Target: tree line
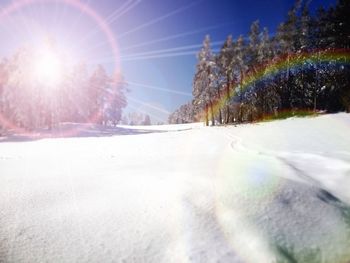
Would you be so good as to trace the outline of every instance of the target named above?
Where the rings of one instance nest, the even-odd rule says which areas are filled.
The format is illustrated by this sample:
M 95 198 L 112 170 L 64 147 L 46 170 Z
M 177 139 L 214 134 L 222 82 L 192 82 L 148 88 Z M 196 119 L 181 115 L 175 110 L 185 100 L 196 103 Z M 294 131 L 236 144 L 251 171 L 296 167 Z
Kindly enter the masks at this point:
M 138 112 L 130 112 L 127 114 L 123 114 L 123 116 L 120 123 L 123 125 L 129 125 L 133 126 L 136 125 L 152 125 L 151 119 L 149 115 Z
M 350 111 L 350 68 L 349 61 L 350 23 L 349 19 L 350 1 L 344 0 L 338 0 L 335 6 L 331 6 L 327 10 L 320 6 L 315 15 L 310 15 L 309 2 L 297 0 L 288 13 L 285 21 L 279 25 L 274 35 L 270 36 L 267 28 L 260 29 L 259 21 L 252 22 L 247 38 L 242 35 L 235 40 L 229 35 L 218 53 L 213 53 L 210 37 L 206 36 L 197 57 L 198 61 L 193 82 L 193 100 L 182 106 L 169 116 L 169 123 L 184 123 L 198 121 L 205 121 L 207 125 L 224 124 L 236 122 L 254 121 L 271 116 L 278 116 L 281 112 L 316 111 L 336 112 L 341 111 Z M 276 65 L 276 70 L 271 74 L 271 68 L 267 65 Z M 285 66 L 281 68 L 277 67 L 282 61 Z
M 125 95 L 125 83 L 121 75 L 110 76 L 104 68 L 100 65 L 93 69 L 89 69 L 87 65 L 83 63 L 76 65 L 65 71 L 59 84 L 54 87 L 50 87 L 49 83 L 42 83 L 33 77 L 31 66 L 37 58 L 33 54 L 30 48 L 22 48 L 15 53 L 12 57 L 3 59 L 0 63 L 0 129 L 17 129 L 26 131 L 41 128 L 50 129 L 63 122 L 91 122 L 103 125 L 115 125 L 121 120 L 123 108 L 128 104 Z

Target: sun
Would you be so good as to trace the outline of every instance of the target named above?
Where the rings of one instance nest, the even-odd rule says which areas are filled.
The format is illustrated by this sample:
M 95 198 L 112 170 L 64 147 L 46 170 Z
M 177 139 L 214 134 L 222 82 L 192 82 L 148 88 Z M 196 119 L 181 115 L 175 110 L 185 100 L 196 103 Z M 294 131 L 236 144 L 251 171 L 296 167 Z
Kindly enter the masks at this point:
M 48 47 L 43 47 L 45 48 L 38 49 L 35 55 L 34 68 L 34 77 L 37 82 L 48 87 L 57 87 L 63 79 L 63 63 L 62 58 L 58 52 L 53 49 Z

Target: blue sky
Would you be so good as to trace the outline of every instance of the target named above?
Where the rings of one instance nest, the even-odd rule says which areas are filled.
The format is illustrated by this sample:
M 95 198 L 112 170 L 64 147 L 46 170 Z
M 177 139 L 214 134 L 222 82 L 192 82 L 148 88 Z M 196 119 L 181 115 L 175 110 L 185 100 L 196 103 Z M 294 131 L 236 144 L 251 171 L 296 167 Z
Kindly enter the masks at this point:
M 102 16 L 106 18 L 123 5 L 131 8 L 109 24 L 117 40 L 121 56 L 121 69 L 127 82 L 140 84 L 141 85 L 129 84 L 129 106 L 127 111 L 141 111 L 150 113 L 154 122 L 165 119 L 166 112 L 171 112 L 182 104 L 191 100 L 191 95 L 192 83 L 196 62 L 196 54 L 205 35 L 209 34 L 213 42 L 218 42 L 222 43 L 230 33 L 236 39 L 240 34 L 247 35 L 251 22 L 259 19 L 261 27 L 268 27 L 272 35 L 278 24 L 284 20 L 294 1 L 290 0 L 267 0 L 263 1 L 245 0 L 223 0 L 219 1 L 209 0 L 194 1 L 182 0 L 95 0 L 81 0 Z M 72 38 L 68 42 L 73 42 L 97 28 L 91 19 L 78 15 L 78 11 L 66 6 L 57 0 L 53 0 L 49 3 L 36 3 L 13 14 L 12 20 L 17 20 L 22 26 L 13 26 L 19 31 L 26 29 L 27 38 L 32 38 L 31 27 L 35 27 L 26 20 L 37 24 L 51 34 L 69 34 Z M 93 36 L 82 42 L 82 49 L 88 50 L 89 56 L 95 56 L 93 61 L 102 64 L 109 69 L 113 66 L 109 59 L 111 55 L 107 44 L 97 48 L 89 49 L 103 42 L 107 43 L 102 32 L 97 32 Z M 0 55 L 5 56 L 16 46 L 20 46 L 20 37 L 12 36 L 8 37 L 7 23 L 17 24 L 2 18 L 0 22 L 0 32 L 7 41 L 0 49 Z M 310 6 L 312 11 L 321 5 L 327 7 L 331 4 L 335 4 L 335 0 L 312 0 Z M 0 0 L 0 7 L 5 7 L 10 1 Z M 159 58 L 159 50 L 174 49 L 170 52 L 164 52 Z M 216 44 L 213 48 L 218 49 L 221 44 Z M 25 19 L 17 18 L 24 14 Z
M 125 51 L 128 54 L 160 50 L 192 45 L 201 44 L 205 34 L 209 34 L 214 42 L 224 41 L 228 34 L 232 34 L 234 38 L 248 32 L 251 22 L 258 19 L 262 27 L 268 27 L 272 35 L 278 24 L 283 21 L 289 9 L 295 1 L 287 0 L 269 0 L 265 1 L 243 0 L 226 0 L 220 1 L 206 0 L 194 2 L 180 0 L 176 1 L 163 1 L 149 0 L 143 2 L 124 17 L 122 19 L 127 22 L 126 28 L 116 26 L 117 34 L 131 29 L 165 15 L 175 10 L 193 3 L 190 7 L 161 21 L 120 39 L 119 43 L 122 48 L 126 47 L 131 43 L 140 43 L 205 28 L 215 26 L 219 26 L 194 34 Z M 200 48 L 188 49 L 194 53 L 192 54 L 159 58 L 151 58 L 121 62 L 126 80 L 183 92 L 191 93 L 193 76 L 195 71 L 196 58 L 195 54 Z M 130 95 L 138 100 L 167 110 L 172 111 L 180 105 L 189 101 L 192 97 L 130 85 Z M 321 5 L 328 6 L 335 1 L 317 1 L 313 0 L 310 8 L 314 10 Z M 156 115 L 155 111 L 130 100 L 132 106 L 139 107 Z M 219 48 L 221 44 L 213 47 Z

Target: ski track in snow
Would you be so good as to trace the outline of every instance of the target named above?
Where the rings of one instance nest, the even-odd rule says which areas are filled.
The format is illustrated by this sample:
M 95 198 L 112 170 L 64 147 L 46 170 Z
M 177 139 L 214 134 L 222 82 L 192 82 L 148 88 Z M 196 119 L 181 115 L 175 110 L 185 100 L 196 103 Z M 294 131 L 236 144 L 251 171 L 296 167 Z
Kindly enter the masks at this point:
M 277 176 L 285 178 L 278 183 L 284 184 L 274 198 L 268 202 L 268 209 L 259 209 L 263 202 L 257 202 L 253 209 L 254 220 L 263 230 L 263 235 L 267 236 L 271 243 L 276 249 L 282 260 L 289 262 L 340 262 L 348 262 L 350 255 L 349 225 L 350 213 L 350 194 L 349 190 L 350 180 L 350 164 L 344 156 L 349 156 L 349 152 L 339 151 L 335 152 L 344 158 L 332 158 L 323 154 L 303 152 L 292 152 L 257 149 L 245 146 L 241 138 L 221 129 L 220 132 L 232 140 L 230 145 L 233 152 L 240 155 L 248 155 L 248 160 L 255 156 L 255 161 L 262 157 L 264 165 L 272 161 L 275 167 L 280 167 L 277 174 L 273 174 L 272 177 Z M 255 199 L 244 205 L 241 199 L 237 208 L 242 211 L 246 209 L 245 206 L 254 206 Z M 302 212 L 296 216 L 285 208 L 292 206 L 297 207 Z M 328 234 L 334 230 L 335 225 L 342 229 L 333 236 Z M 291 226 L 298 221 L 298 228 Z M 240 194 L 234 198 L 242 198 Z M 262 176 L 265 171 L 261 171 Z M 313 220 L 314 225 L 310 224 Z
M 348 262 L 350 258 L 350 195 L 348 189 L 350 182 L 350 142 L 346 130 L 337 130 L 333 136 L 342 138 L 341 144 L 337 144 L 335 138 L 326 140 L 332 133 L 324 128 L 333 120 L 343 120 L 350 125 L 350 117 L 344 113 L 311 119 L 289 120 L 258 125 L 245 125 L 230 128 L 216 127 L 205 128 L 198 124 L 148 127 L 120 127 L 137 135 L 122 135 L 118 136 L 100 137 L 93 130 L 81 133 L 83 138 L 66 138 L 0 143 L 0 262 L 255 262 Z M 280 136 L 288 132 L 287 144 Z M 295 135 L 301 128 L 306 132 L 301 135 Z M 306 129 L 311 124 L 316 127 Z

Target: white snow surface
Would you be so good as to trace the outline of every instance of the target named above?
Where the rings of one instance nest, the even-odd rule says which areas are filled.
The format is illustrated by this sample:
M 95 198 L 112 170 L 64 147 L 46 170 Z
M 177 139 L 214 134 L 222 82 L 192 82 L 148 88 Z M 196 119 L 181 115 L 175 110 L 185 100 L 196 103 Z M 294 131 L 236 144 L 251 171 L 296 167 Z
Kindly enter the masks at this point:
M 69 138 L 49 138 L 12 136 L 0 138 L 0 262 L 254 262 L 318 262 L 345 263 L 350 261 L 350 114 L 341 113 L 313 118 L 295 118 L 271 122 L 222 127 L 205 127 L 201 124 L 130 127 L 123 126 L 103 131 L 94 126 L 79 126 L 79 133 Z M 67 130 L 78 125 L 65 124 Z

